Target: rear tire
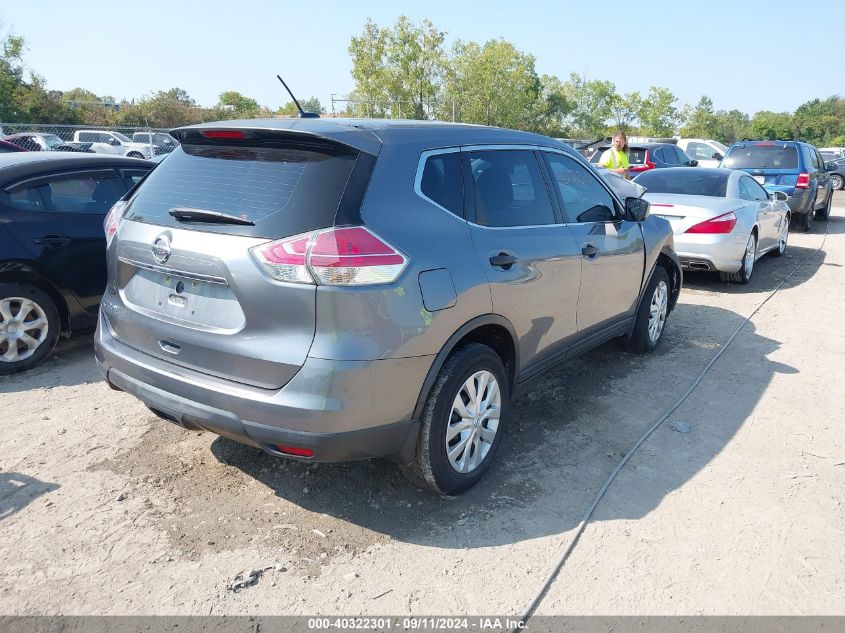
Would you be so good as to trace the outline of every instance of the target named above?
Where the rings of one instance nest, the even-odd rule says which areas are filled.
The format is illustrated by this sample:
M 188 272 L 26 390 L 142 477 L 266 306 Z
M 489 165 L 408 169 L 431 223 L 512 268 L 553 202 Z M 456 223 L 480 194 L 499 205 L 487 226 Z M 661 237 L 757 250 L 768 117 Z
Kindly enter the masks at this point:
M 812 206 L 809 211 L 805 214 L 800 217 L 801 227 L 805 232 L 809 232 L 811 229 L 815 213 L 814 209 Z
M 460 494 L 475 485 L 491 466 L 502 438 L 509 394 L 505 369 L 501 359 L 490 347 L 476 343 L 472 343 L 458 349 L 446 360 L 438 375 L 424 406 L 414 461 L 401 467 L 406 476 L 418 486 L 446 495 Z
M 829 194 L 825 205 L 823 209 L 818 212 L 819 219 L 827 220 L 829 218 L 832 205 L 833 190 L 831 190 Z
M 722 281 L 744 285 L 749 283 L 751 279 L 757 255 L 757 235 L 752 231 L 746 244 L 746 248 L 739 271 L 734 273 L 720 272 L 720 277 Z
M 145 157 L 141 154 L 136 152 L 131 152 L 127 154 L 127 157 L 142 159 Z
M 774 257 L 781 257 L 786 251 L 791 223 L 791 219 L 789 217 L 785 217 L 778 238 L 778 247 L 771 252 Z
M 661 266 L 656 266 L 654 272 L 638 309 L 634 326 L 631 335 L 625 342 L 627 350 L 636 353 L 649 353 L 654 351 L 661 341 L 669 311 L 671 286 L 668 272 Z
M 845 189 L 845 178 L 837 174 L 830 175 L 830 185 L 832 190 L 840 190 Z
M 42 362 L 54 348 L 58 340 L 61 330 L 59 313 L 51 298 L 39 288 L 23 283 L 0 283 L 0 375 L 8 375 L 28 370 Z

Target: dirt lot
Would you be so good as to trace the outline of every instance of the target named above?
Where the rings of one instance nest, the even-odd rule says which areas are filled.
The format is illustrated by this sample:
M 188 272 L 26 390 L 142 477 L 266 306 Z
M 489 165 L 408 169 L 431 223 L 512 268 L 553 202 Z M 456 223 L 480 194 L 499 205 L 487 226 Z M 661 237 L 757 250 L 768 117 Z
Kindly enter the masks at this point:
M 728 286 L 705 274 L 691 274 L 658 353 L 648 357 L 631 356 L 608 344 L 549 376 L 540 387 L 516 403 L 499 462 L 481 485 L 459 499 L 438 498 L 409 486 L 393 465 L 379 461 L 320 466 L 286 462 L 209 434 L 186 431 L 153 417 L 134 397 L 109 390 L 93 366 L 90 334 L 62 343 L 48 363 L 26 374 L 0 380 L 0 612 L 7 614 L 403 614 L 522 613 L 595 495 L 624 453 L 684 392 L 735 329 L 800 262 L 810 259 L 746 326 L 681 408 L 645 443 L 621 472 L 537 613 L 548 614 L 845 614 L 845 390 L 843 316 L 845 309 L 845 195 L 838 192 L 832 220 L 815 224 L 811 234 L 792 234 L 786 257 L 761 259 L 750 287 Z M 242 571 L 256 571 L 252 585 L 232 590 L 232 580 Z

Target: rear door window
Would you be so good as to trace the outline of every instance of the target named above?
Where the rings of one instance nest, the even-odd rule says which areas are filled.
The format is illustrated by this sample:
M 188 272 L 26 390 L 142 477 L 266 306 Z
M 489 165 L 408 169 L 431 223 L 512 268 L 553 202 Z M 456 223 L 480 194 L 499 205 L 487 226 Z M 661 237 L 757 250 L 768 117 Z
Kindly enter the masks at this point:
M 796 169 L 798 165 L 798 153 L 795 145 L 772 144 L 757 144 L 739 145 L 732 147 L 722 166 L 733 169 Z
M 51 210 L 61 213 L 71 213 L 104 215 L 126 190 L 114 171 L 100 174 L 64 175 L 51 180 L 42 192 L 47 198 L 47 203 Z
M 675 148 L 671 147 L 664 147 L 657 150 L 662 153 L 663 161 L 669 166 L 676 166 L 680 164 L 677 156 L 675 152 Z
M 124 217 L 140 222 L 206 231 L 257 237 L 277 238 L 331 226 L 357 157 L 356 151 L 300 144 L 289 146 L 277 143 L 255 146 L 210 144 L 182 144 L 153 170 L 137 190 Z M 214 211 L 251 221 L 255 226 L 205 223 L 181 223 L 170 215 L 170 211 L 182 208 Z
M 474 189 L 475 222 L 483 226 L 504 227 L 532 226 L 554 224 L 556 220 L 547 188 L 536 155 L 530 150 L 489 150 L 470 152 L 466 154 Z

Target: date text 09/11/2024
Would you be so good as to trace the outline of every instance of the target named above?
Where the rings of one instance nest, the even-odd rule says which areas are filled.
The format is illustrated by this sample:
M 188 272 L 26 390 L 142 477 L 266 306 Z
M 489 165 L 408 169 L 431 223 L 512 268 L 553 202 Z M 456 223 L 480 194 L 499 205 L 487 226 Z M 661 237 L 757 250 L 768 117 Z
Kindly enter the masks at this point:
M 325 618 L 308 618 L 308 629 L 313 631 L 328 630 L 361 630 L 384 631 L 394 628 L 413 631 L 455 631 L 459 630 L 494 631 L 523 629 L 525 624 L 522 620 L 496 617 L 479 617 L 475 618 L 459 617 L 404 617 L 400 619 L 387 617 L 325 617 Z

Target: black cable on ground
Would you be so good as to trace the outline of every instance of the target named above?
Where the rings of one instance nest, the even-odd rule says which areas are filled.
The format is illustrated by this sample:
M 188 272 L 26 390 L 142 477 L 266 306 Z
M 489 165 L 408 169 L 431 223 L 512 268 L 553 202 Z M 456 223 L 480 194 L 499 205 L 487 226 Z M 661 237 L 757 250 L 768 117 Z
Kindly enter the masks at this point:
M 627 453 L 608 478 L 583 517 L 574 535 L 567 546 L 562 552 L 552 567 L 543 584 L 524 612 L 520 620 L 524 625 L 534 613 L 574 549 L 599 503 L 623 467 L 640 447 L 686 400 L 703 379 L 708 371 L 730 345 L 745 326 L 797 271 L 822 250 L 828 234 L 827 225 L 821 245 L 797 265 L 740 324 L 725 343 L 714 355 L 686 391 L 665 414 L 658 419 L 639 439 Z M 513 629 L 513 633 L 519 633 L 519 629 Z

